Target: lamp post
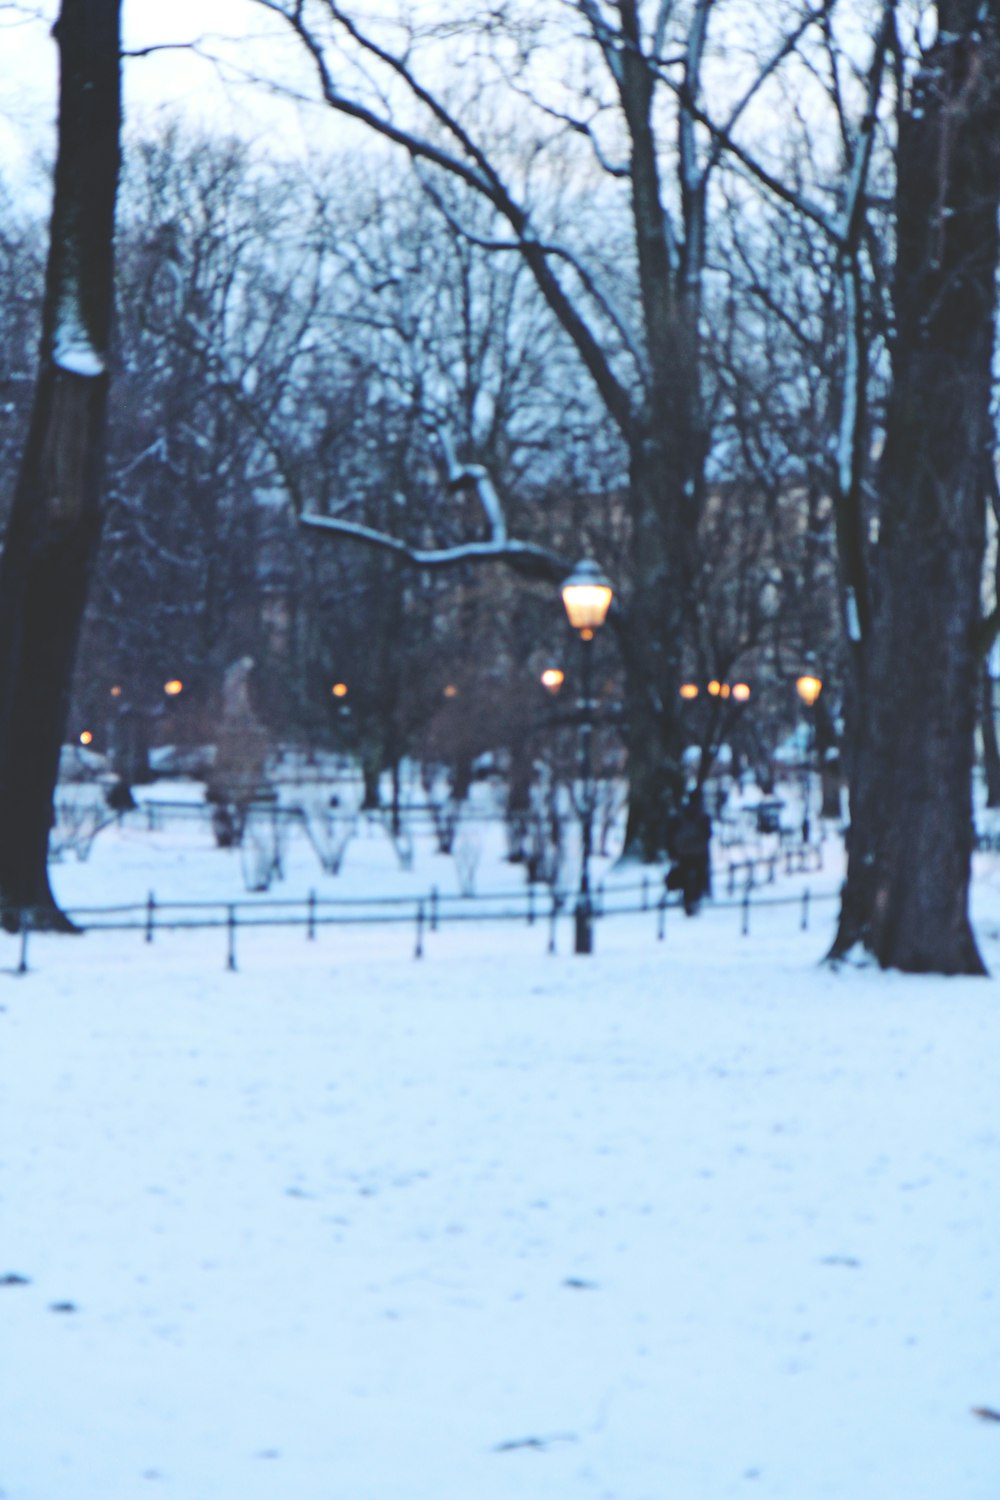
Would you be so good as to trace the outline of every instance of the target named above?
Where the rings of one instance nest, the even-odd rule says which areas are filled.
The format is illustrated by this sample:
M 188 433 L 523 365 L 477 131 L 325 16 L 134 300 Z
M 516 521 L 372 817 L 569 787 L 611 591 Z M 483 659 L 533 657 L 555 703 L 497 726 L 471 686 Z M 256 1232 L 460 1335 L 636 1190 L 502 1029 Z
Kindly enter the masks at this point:
M 806 709 L 807 738 L 806 753 L 806 764 L 803 794 L 803 814 L 802 833 L 803 843 L 808 843 L 810 835 L 810 802 L 812 765 L 815 758 L 817 740 L 815 706 L 822 691 L 823 682 L 810 665 L 796 680 L 796 690 Z
M 590 954 L 593 949 L 593 927 L 589 875 L 594 805 L 592 758 L 593 703 L 591 696 L 592 647 L 595 634 L 604 624 L 613 595 L 612 586 L 593 560 L 585 559 L 579 562 L 561 586 L 561 595 L 570 625 L 576 630 L 581 643 L 582 661 L 581 685 L 582 689 L 580 732 L 580 777 L 582 785 L 581 829 L 582 837 L 580 885 L 575 913 L 575 953 Z

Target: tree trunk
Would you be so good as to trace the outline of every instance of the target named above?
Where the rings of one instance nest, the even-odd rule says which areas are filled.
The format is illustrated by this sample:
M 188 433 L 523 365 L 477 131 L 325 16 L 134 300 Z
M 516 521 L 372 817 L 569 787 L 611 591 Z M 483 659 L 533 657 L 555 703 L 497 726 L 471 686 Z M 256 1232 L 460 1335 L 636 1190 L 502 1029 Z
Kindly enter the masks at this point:
M 366 747 L 361 754 L 361 766 L 363 781 L 363 797 L 361 811 L 377 811 L 381 809 L 381 778 L 384 767 L 384 763 L 380 747 L 373 749 Z
M 659 436 L 648 433 L 636 441 L 632 464 L 630 508 L 633 588 L 619 623 L 619 639 L 625 674 L 623 734 L 628 754 L 629 803 L 623 857 L 650 862 L 667 854 L 667 830 L 683 799 L 686 779 L 683 764 L 684 734 L 679 693 L 694 542 L 695 479 L 692 455 L 692 416 L 674 390 L 663 390 L 656 403 Z M 683 380 L 695 380 L 696 362 L 693 355 L 689 360 L 674 360 Z M 674 351 L 690 346 L 690 341 L 674 338 Z
M 55 30 L 61 61 L 58 146 L 39 371 L 30 425 L 0 565 L 0 913 L 6 926 L 15 927 L 26 909 L 35 924 L 68 927 L 54 903 L 47 875 L 48 842 L 60 750 L 65 733 L 76 648 L 101 524 L 101 491 L 108 382 L 107 359 L 113 288 L 113 234 L 119 160 L 120 100 L 119 0 L 64 0 Z
M 950 974 L 985 972 L 968 919 L 972 834 L 971 780 L 980 668 L 976 640 L 985 539 L 986 476 L 991 448 L 990 392 L 994 336 L 998 198 L 1000 194 L 1000 68 L 998 61 L 999 0 L 990 0 L 985 19 L 976 0 L 938 4 L 940 37 L 925 55 L 909 112 L 900 121 L 897 188 L 896 335 L 886 437 L 879 473 L 881 527 L 872 622 L 860 662 L 858 731 L 851 772 L 851 825 L 848 873 L 833 958 L 859 945 L 884 967 Z
M 982 735 L 984 768 L 987 794 L 987 806 L 992 809 L 1000 806 L 1000 743 L 997 732 L 994 703 L 994 680 L 988 668 L 984 665 L 981 678 L 981 703 L 980 726 Z

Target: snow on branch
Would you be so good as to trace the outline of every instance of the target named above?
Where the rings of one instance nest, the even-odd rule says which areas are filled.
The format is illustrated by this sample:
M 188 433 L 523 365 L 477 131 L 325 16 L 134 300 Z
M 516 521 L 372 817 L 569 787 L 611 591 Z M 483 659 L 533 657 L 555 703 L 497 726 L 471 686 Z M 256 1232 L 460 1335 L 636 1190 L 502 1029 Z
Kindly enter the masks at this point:
M 426 549 L 414 547 L 391 535 L 363 525 L 330 517 L 306 514 L 300 518 L 300 524 L 307 528 L 342 537 L 394 554 L 415 567 L 431 569 L 445 568 L 467 562 L 501 562 L 527 576 L 549 582 L 559 582 L 570 570 L 571 564 L 563 557 L 533 543 L 511 539 L 497 541 L 471 542 L 440 549 Z
M 480 465 L 461 464 L 457 459 L 451 436 L 445 429 L 437 429 L 446 469 L 449 491 L 474 488 L 489 526 L 489 540 L 468 542 L 444 548 L 418 548 L 389 533 L 362 524 L 324 515 L 306 514 L 300 517 L 300 524 L 307 528 L 354 541 L 395 555 L 402 561 L 419 568 L 440 569 L 465 563 L 500 562 L 528 577 L 558 584 L 572 567 L 567 559 L 537 544 L 509 537 L 500 497 L 486 469 Z

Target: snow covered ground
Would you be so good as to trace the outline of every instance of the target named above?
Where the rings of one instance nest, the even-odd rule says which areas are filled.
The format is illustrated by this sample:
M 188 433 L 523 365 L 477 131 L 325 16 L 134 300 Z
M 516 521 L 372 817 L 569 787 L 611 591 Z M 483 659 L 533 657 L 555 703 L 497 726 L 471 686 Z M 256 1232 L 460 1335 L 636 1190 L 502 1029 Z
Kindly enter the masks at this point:
M 31 937 L 29 974 L 17 976 L 17 939 L 0 951 L 0 1493 L 10 1500 L 532 1500 L 997 1500 L 1000 1490 L 1000 1346 L 1000 1005 L 995 981 L 920 979 L 819 967 L 835 915 L 836 861 L 828 858 L 803 932 L 798 905 L 755 906 L 747 938 L 736 906 L 709 906 L 690 922 L 672 910 L 660 943 L 653 912 L 605 920 L 592 958 L 572 956 L 568 918 L 550 957 L 544 925 L 445 923 L 415 962 L 410 928 L 240 930 L 238 972 L 226 972 L 223 932 Z M 102 832 L 89 861 L 57 866 L 56 889 L 69 905 L 198 894 L 244 899 L 238 856 L 216 851 L 196 825 Z M 369 829 L 349 847 L 340 877 L 325 877 L 296 842 L 281 895 L 447 888 L 452 862 L 418 849 L 413 871 L 402 871 L 384 835 Z M 981 859 L 975 903 L 985 958 L 1000 974 L 1000 872 Z M 483 848 L 479 888 L 518 880 L 495 845 Z M 796 896 L 804 879 L 790 876 L 767 894 Z

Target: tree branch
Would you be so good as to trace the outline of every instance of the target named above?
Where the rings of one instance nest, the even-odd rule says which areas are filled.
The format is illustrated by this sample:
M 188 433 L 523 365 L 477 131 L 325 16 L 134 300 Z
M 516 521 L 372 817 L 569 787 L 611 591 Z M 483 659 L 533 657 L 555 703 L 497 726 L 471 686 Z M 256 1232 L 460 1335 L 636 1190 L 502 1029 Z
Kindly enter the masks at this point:
M 501 562 L 527 577 L 558 584 L 573 566 L 567 559 L 533 543 L 509 539 L 466 543 L 443 549 L 419 549 L 387 533 L 356 523 L 329 517 L 306 514 L 299 518 L 301 526 L 333 536 L 338 536 L 393 554 L 416 568 L 441 569 L 468 563 Z
M 630 393 L 616 375 L 611 362 L 582 313 L 553 270 L 546 248 L 533 234 L 528 210 L 515 200 L 483 150 L 435 96 L 418 80 L 406 60 L 393 55 L 360 30 L 333 0 L 326 0 L 329 14 L 365 52 L 393 72 L 458 145 L 468 159 L 448 151 L 343 93 L 334 82 L 320 41 L 305 21 L 301 0 L 255 0 L 258 4 L 284 20 L 298 37 L 316 66 L 322 97 L 331 108 L 360 121 L 407 151 L 414 160 L 423 160 L 460 179 L 487 200 L 512 229 L 518 241 L 518 248 L 543 298 L 572 343 L 626 442 L 633 436 L 634 415 Z

